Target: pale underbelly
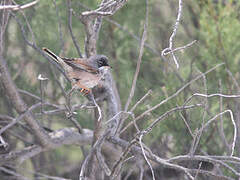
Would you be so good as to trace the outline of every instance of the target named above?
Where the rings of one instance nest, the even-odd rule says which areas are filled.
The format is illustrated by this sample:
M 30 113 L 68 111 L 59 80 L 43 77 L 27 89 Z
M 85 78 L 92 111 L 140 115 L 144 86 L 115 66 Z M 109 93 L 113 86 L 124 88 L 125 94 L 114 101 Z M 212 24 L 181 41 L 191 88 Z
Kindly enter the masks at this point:
M 96 81 L 96 79 L 93 81 L 88 79 L 86 80 L 81 80 L 81 84 L 86 87 L 91 88 L 95 87 L 97 84 L 98 86 L 98 84 L 100 80 L 100 78 L 98 79 Z

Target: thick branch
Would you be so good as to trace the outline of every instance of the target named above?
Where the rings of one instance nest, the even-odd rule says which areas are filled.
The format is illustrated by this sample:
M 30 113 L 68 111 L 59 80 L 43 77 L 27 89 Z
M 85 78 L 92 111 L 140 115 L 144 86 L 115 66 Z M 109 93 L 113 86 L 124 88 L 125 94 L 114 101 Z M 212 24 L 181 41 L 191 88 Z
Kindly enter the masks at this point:
M 16 86 L 12 80 L 9 71 L 8 73 L 7 65 L 5 60 L 1 55 L 0 57 L 0 72 L 1 74 L 0 79 L 4 87 L 5 91 L 5 92 L 13 106 L 19 114 L 22 114 L 28 110 L 28 108 L 24 101 L 22 99 L 17 90 Z M 44 130 L 40 125 L 34 118 L 32 114 L 33 113 L 28 113 L 24 118 L 33 131 L 36 138 L 41 145 L 46 146 L 50 145 L 49 137 L 48 136 Z
M 14 10 L 12 11 L 22 10 L 26 8 L 28 8 L 32 6 L 33 6 L 38 3 L 38 0 L 31 2 L 24 5 L 7 5 L 1 6 L 0 4 L 0 10 Z
M 77 130 L 73 128 L 66 128 L 50 133 L 49 136 L 51 137 L 51 141 L 55 144 L 50 147 L 44 147 L 37 145 L 33 145 L 17 151 L 13 151 L 7 154 L 1 155 L 0 156 L 0 166 L 5 164 L 8 163 L 21 163 L 30 158 L 33 157 L 42 152 L 47 151 L 58 148 L 59 147 L 63 145 L 71 145 L 75 144 L 80 145 L 87 145 L 91 143 L 92 137 L 93 136 L 91 131 L 85 129 L 82 134 L 79 134 Z

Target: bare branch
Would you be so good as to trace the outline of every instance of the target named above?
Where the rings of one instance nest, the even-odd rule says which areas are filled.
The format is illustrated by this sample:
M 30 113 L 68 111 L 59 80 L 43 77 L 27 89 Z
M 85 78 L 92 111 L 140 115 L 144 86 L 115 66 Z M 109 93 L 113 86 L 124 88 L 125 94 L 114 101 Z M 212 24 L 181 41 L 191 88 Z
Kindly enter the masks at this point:
M 226 163 L 223 162 L 224 159 L 231 160 L 235 159 L 234 160 L 235 162 L 239 161 L 239 158 L 237 158 L 230 156 L 225 157 L 223 156 L 207 156 L 195 155 L 191 156 L 187 155 L 183 155 L 179 156 L 176 156 L 172 158 L 168 159 L 168 162 L 176 162 L 176 163 L 186 160 L 192 161 L 193 160 L 203 161 L 212 163 L 216 165 L 217 164 L 219 164 L 224 167 L 228 169 L 232 172 L 237 176 L 240 176 L 240 173 L 235 170 L 230 166 Z
M 0 72 L 1 74 L 0 79 L 2 83 L 5 90 L 6 95 L 8 96 L 13 106 L 19 114 L 25 113 L 24 112 L 28 110 L 27 106 L 21 97 L 18 91 L 17 90 L 15 83 L 14 83 L 8 70 L 8 68 L 5 60 L 3 56 L 2 55 L 2 48 L 0 50 Z M 41 144 L 44 146 L 51 146 L 51 141 L 49 141 L 49 138 L 44 129 L 40 126 L 39 122 L 35 120 L 31 114 L 27 114 L 24 119 L 25 119 L 28 124 L 32 129 L 34 133 L 35 136 L 39 142 Z M 0 46 L 2 47 L 3 39 L 2 40 L 3 37 L 2 36 L 4 32 L 1 32 L 0 41 Z M 4 23 L 7 24 L 8 20 Z M 8 14 L 7 14 L 8 16 L 10 15 Z
M 186 45 L 181 47 L 176 48 L 170 51 L 169 49 L 164 49 L 162 52 L 162 56 L 165 56 L 171 53 L 175 53 L 174 52 L 182 50 L 190 47 L 195 43 L 198 41 L 196 40 L 193 41 Z M 177 61 L 174 63 L 178 64 Z
M 4 172 L 12 175 L 13 176 L 14 176 L 19 179 L 24 180 L 30 180 L 30 179 L 12 170 L 8 169 L 4 167 L 0 167 L 0 170 Z
M 0 129 L 0 135 L 9 128 L 13 126 L 19 121 L 23 118 L 28 114 L 38 107 L 42 105 L 41 101 L 40 103 L 38 103 L 32 106 L 17 118 L 15 119 L 10 123 L 6 126 Z
M 112 1 L 114 0 L 111 0 L 107 1 L 103 1 L 98 9 L 90 11 L 86 11 L 82 13 L 82 16 L 99 16 L 97 15 L 103 16 L 107 16 L 112 15 L 123 6 L 124 6 L 124 4 L 128 1 L 126 0 L 118 0 Z
M 111 132 L 112 131 L 106 130 L 102 136 L 98 138 L 98 139 L 94 144 L 91 149 L 91 150 L 88 155 L 85 159 L 82 165 L 79 176 L 79 180 L 84 180 L 86 176 L 85 177 L 86 170 L 89 173 L 91 173 L 92 169 L 91 169 L 92 164 L 90 163 L 89 163 L 95 153 L 98 148 L 101 149 L 101 147 L 105 139 Z M 86 175 L 88 176 L 91 174 Z
M 216 115 L 212 118 L 205 124 L 204 125 L 202 128 L 203 129 L 207 128 L 206 127 L 220 116 L 226 113 L 229 113 L 231 118 L 232 123 L 234 128 L 234 133 L 233 140 L 231 148 L 231 156 L 233 156 L 235 148 L 237 135 L 237 126 L 234 120 L 233 114 L 231 110 L 226 110 Z
M 108 166 L 105 162 L 103 157 L 100 151 L 102 149 L 98 148 L 96 150 L 96 156 L 101 168 L 102 168 L 107 176 L 109 176 L 111 173 L 111 171 Z
M 64 42 L 63 38 L 62 27 L 61 20 L 59 16 L 59 10 L 56 3 L 56 0 L 53 0 L 54 5 L 56 10 L 56 15 L 58 19 L 58 27 L 60 42 L 60 52 L 62 52 L 64 48 Z
M 73 11 L 71 7 L 71 0 L 67 0 L 68 12 L 68 27 L 72 40 L 77 51 L 80 58 L 81 57 L 82 59 L 82 54 L 78 43 L 75 36 L 74 36 L 72 28 L 72 11 Z
M 142 144 L 142 140 L 143 134 L 141 134 L 139 138 L 139 141 L 140 145 L 143 155 L 143 156 L 150 168 L 152 175 L 153 180 L 155 180 L 155 177 L 154 172 L 152 166 L 148 160 L 146 156 L 145 151 Z
M 221 114 L 220 119 L 220 124 L 219 133 L 225 147 L 228 153 L 229 155 L 230 153 L 230 146 L 227 141 L 224 131 L 223 124 L 223 117 Z M 223 97 L 220 96 L 219 99 L 220 103 L 219 101 L 220 107 L 220 112 L 223 112 Z M 219 80 L 219 88 L 220 92 L 218 93 L 222 94 L 222 82 L 223 81 Z
M 203 75 L 205 75 L 211 72 L 220 66 L 224 65 L 224 63 L 220 63 L 222 64 L 219 64 L 210 69 L 204 73 L 200 75 L 198 75 L 198 76 L 187 83 L 179 89 L 173 94 L 156 105 L 143 113 L 137 117 L 136 118 L 135 120 L 137 121 L 152 111 L 156 109 L 162 105 L 163 104 L 175 97 L 180 93 L 187 87 L 194 82 L 203 77 Z M 127 129 L 127 128 L 133 124 L 133 122 L 131 122 L 121 130 L 121 133 Z
M 169 39 L 169 47 L 164 49 L 164 51 L 163 49 L 161 54 L 163 58 L 165 56 L 168 54 L 171 54 L 172 56 L 177 69 L 179 68 L 179 64 L 177 59 L 174 53 L 175 51 L 179 51 L 180 50 L 185 49 L 193 45 L 196 41 L 197 40 L 195 40 L 184 46 L 173 49 L 173 42 L 174 38 L 176 35 L 180 21 L 182 14 L 182 0 L 179 0 L 179 5 L 177 17 L 173 30 L 173 31 Z
M 155 125 L 167 117 L 171 114 L 176 111 L 182 110 L 189 109 L 197 107 L 201 107 L 203 105 L 201 104 L 194 104 L 196 105 L 184 106 L 180 106 L 179 108 L 179 106 L 172 109 L 166 112 L 158 118 L 152 122 L 150 126 L 144 130 L 144 134 L 149 133 Z
M 148 19 L 148 1 L 146 0 L 146 12 L 145 19 L 144 30 L 143 32 L 141 41 L 140 46 L 139 55 L 137 63 L 137 65 L 135 73 L 132 84 L 131 90 L 129 96 L 125 105 L 124 111 L 127 111 L 128 107 L 129 106 L 134 95 L 137 80 L 140 69 L 140 67 L 142 59 L 143 52 L 144 48 L 144 44 L 147 38 Z
M 183 120 L 189 132 L 192 137 L 193 139 L 194 137 L 194 135 L 188 123 L 187 122 L 187 121 L 184 117 L 181 112 L 179 112 L 180 116 Z
M 152 90 L 150 90 L 138 101 L 137 101 L 135 105 L 131 108 L 129 112 L 121 111 L 121 112 L 126 114 L 126 117 L 122 118 L 118 127 L 118 131 L 120 132 L 121 128 L 123 125 L 125 121 L 129 116 L 130 115 L 132 115 L 133 119 L 135 119 L 135 117 L 133 112 L 137 106 L 145 100 L 152 92 Z
M 49 134 L 49 135 L 54 143 L 55 144 L 50 147 L 43 147 L 39 145 L 34 145 L 15 151 L 11 151 L 11 153 L 5 154 L 0 155 L 0 165 L 3 165 L 7 163 L 5 162 L 13 162 L 13 161 L 20 164 L 24 162 L 26 160 L 37 155 L 38 154 L 42 152 L 52 150 L 62 146 L 63 145 L 70 145 L 74 144 L 81 145 L 89 145 L 91 142 L 93 135 L 92 131 L 87 129 L 84 129 L 82 134 L 78 134 L 80 133 L 74 128 L 65 128 L 53 132 Z
M 98 114 L 98 121 L 97 119 L 98 122 L 101 121 L 102 117 L 102 113 L 101 109 L 97 103 L 96 102 L 93 94 L 91 94 L 92 98 L 92 99 L 94 103 L 97 108 L 99 116 Z
M 29 25 L 27 26 L 29 31 L 32 32 L 32 34 L 31 32 L 33 42 L 29 41 L 26 35 L 26 31 L 23 24 L 20 20 L 14 13 L 10 12 L 11 15 L 13 16 L 20 28 L 23 38 L 27 45 L 31 47 L 44 57 L 52 64 L 54 64 L 58 69 L 65 77 L 69 82 L 68 76 L 67 78 L 66 74 L 60 66 L 50 58 L 38 47 L 37 46 L 36 44 L 34 35 L 30 25 L 29 24 L 28 22 L 27 24 Z M 25 17 L 26 23 L 27 21 L 27 20 Z
M 106 17 L 103 19 L 110 23 L 114 25 L 119 28 L 119 29 L 123 31 L 129 35 L 140 43 L 141 42 L 141 38 L 139 37 L 135 34 L 129 31 L 128 29 L 117 22 L 107 17 Z M 146 42 L 145 41 L 144 46 L 147 48 L 156 55 L 158 55 L 158 56 L 162 54 L 156 49 L 152 47 Z M 79 5 L 84 8 L 88 10 L 89 10 L 91 9 L 87 7 L 87 6 L 80 2 L 78 2 Z
M 119 160 L 115 163 L 112 169 L 112 171 L 110 177 L 115 178 L 116 176 L 117 173 L 118 175 L 117 170 L 118 170 L 120 165 L 122 164 L 124 160 L 127 156 L 130 151 L 132 146 L 136 143 L 138 142 L 134 139 L 135 140 L 130 141 L 132 142 L 128 144 L 130 145 L 128 145 L 120 156 Z
M 150 151 L 145 151 L 147 158 L 155 162 L 171 168 L 176 169 L 185 173 L 186 173 L 189 178 L 193 180 L 194 179 L 192 175 L 188 172 L 190 172 L 190 170 L 186 168 L 179 165 L 170 163 L 166 161 L 166 160 L 159 157 L 154 154 L 149 152 Z M 120 146 L 124 148 L 127 148 L 129 145 L 129 143 L 124 140 L 120 139 L 116 137 L 109 137 L 109 141 Z M 142 151 L 141 148 L 134 146 L 132 146 L 131 149 L 132 151 L 130 152 L 135 153 L 142 155 Z
M 28 174 L 33 174 L 38 177 L 35 178 L 39 179 L 46 178 L 50 180 L 70 180 L 72 179 L 61 178 L 63 177 L 50 176 L 42 173 L 36 172 L 34 172 L 25 168 L 21 167 L 13 167 L 8 165 L 5 167 L 13 168 L 11 169 L 16 169 L 20 172 L 23 171 L 27 173 Z
M 14 10 L 12 11 L 22 10 L 28 8 L 37 4 L 38 2 L 38 0 L 35 0 L 35 1 L 28 3 L 24 5 L 3 5 L 5 6 L 0 5 L 0 10 Z
M 178 13 L 175 25 L 174 24 L 174 28 L 171 37 L 170 35 L 169 43 L 169 47 L 163 50 L 162 52 L 162 56 L 163 56 L 165 52 L 170 50 L 171 52 L 171 54 L 173 58 L 177 68 L 178 70 L 179 66 L 179 65 L 177 60 L 173 52 L 172 53 L 173 44 L 173 40 L 176 35 L 176 34 L 179 24 L 182 13 L 182 0 L 179 0 L 179 6 Z

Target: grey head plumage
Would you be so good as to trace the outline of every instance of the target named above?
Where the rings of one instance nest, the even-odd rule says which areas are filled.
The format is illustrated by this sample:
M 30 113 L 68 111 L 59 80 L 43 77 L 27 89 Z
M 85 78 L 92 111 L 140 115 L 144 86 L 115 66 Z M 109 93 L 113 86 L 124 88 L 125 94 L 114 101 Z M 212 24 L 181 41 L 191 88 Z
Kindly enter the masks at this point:
M 105 66 L 106 66 L 110 67 L 108 63 L 108 58 L 104 55 L 93 55 L 95 56 L 91 56 L 89 59 L 90 63 L 91 61 L 93 66 L 94 65 L 95 68 L 99 68 Z

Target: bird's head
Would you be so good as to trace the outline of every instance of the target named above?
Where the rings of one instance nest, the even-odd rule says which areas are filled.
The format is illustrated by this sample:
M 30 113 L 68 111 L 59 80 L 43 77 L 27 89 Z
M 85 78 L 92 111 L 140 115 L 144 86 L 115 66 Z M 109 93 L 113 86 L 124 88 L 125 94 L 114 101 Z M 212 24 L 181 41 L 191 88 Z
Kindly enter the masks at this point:
M 110 65 L 108 63 L 108 58 L 104 55 L 96 55 L 90 58 L 93 62 L 94 60 L 94 62 L 97 66 L 97 68 L 104 67 L 102 66 L 106 66 L 110 67 Z

